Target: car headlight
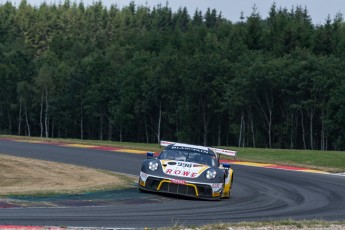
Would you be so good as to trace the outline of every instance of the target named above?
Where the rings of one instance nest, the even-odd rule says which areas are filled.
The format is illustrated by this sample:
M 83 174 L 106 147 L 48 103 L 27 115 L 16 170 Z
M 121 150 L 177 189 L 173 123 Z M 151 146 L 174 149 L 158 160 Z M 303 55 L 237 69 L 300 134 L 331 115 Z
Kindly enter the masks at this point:
M 149 164 L 149 169 L 152 171 L 156 171 L 158 168 L 158 163 L 155 161 L 150 161 Z
M 216 170 L 212 169 L 211 169 L 207 171 L 206 174 L 206 178 L 209 179 L 214 179 L 215 178 L 217 173 Z

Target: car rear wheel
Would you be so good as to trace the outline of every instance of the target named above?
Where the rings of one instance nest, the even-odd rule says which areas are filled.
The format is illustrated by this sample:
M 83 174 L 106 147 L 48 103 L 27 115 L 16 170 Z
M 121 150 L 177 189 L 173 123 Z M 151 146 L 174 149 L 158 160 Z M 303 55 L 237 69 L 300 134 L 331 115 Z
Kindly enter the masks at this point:
M 229 199 L 231 197 L 231 193 L 233 181 L 233 173 L 232 173 L 230 182 L 230 186 L 229 193 L 223 197 L 223 193 L 222 192 L 222 197 L 226 199 Z M 224 181 L 224 185 L 225 187 L 225 183 Z M 223 191 L 224 193 L 224 190 Z
M 230 198 L 231 194 L 231 193 L 233 182 L 234 173 L 232 173 L 230 185 L 229 195 L 228 198 Z
M 226 185 L 225 180 L 226 176 L 224 176 L 224 181 L 223 179 L 224 183 L 223 181 L 223 187 L 221 195 L 221 198 L 227 199 L 230 197 L 226 194 L 224 194 L 225 187 Z

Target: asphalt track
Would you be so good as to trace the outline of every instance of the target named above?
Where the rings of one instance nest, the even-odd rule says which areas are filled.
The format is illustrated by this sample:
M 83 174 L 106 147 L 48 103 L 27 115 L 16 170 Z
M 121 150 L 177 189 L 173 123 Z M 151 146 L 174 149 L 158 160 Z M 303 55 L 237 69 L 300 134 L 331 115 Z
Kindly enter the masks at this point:
M 345 177 L 301 172 L 234 165 L 235 179 L 231 199 L 219 201 L 205 201 L 175 197 L 170 197 L 153 194 L 143 194 L 132 190 L 132 193 L 142 201 L 101 206 L 81 207 L 37 208 L 0 208 L 0 224 L 63 226 L 68 226 L 137 228 L 179 225 L 190 226 L 212 223 L 261 220 L 292 219 L 298 220 L 303 219 L 345 220 Z M 141 163 L 145 156 L 141 155 L 96 150 L 17 142 L 0 140 L 0 152 L 10 155 L 40 159 L 73 164 L 137 175 L 140 169 Z

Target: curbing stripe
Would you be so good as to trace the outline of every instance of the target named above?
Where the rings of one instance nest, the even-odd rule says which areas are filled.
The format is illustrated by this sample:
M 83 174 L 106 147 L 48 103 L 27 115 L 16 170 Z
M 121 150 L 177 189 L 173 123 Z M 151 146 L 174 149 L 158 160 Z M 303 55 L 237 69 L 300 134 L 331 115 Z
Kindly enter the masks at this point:
M 79 227 L 69 226 L 65 227 L 47 226 L 34 226 L 16 225 L 0 225 L 0 229 L 13 230 L 134 230 L 138 228 L 125 228 L 109 227 Z M 149 228 L 145 228 L 143 229 L 147 229 Z
M 116 150 L 110 150 L 113 152 L 122 152 L 136 154 L 145 154 L 148 152 L 146 151 L 139 150 L 127 149 L 120 149 Z
M 231 164 L 244 165 L 248 166 L 261 167 L 271 167 L 275 166 L 271 164 L 258 163 L 250 162 L 234 161 L 229 160 L 228 162 L 233 163 Z
M 247 162 L 243 162 L 235 160 L 221 160 L 221 163 L 225 162 L 228 163 L 237 165 L 241 165 L 257 167 L 266 168 L 283 170 L 294 171 L 305 172 L 323 174 L 331 174 L 331 173 L 323 171 L 310 169 L 306 168 L 297 167 L 291 166 L 286 166 L 270 164 L 258 163 Z
M 76 144 L 64 144 L 62 145 L 58 145 L 61 146 L 66 147 L 70 147 L 85 148 L 93 148 L 98 146 L 90 145 Z
M 32 143 L 37 143 L 42 144 L 47 143 L 45 141 L 41 141 L 31 140 L 13 140 L 17 142 Z
M 0 229 L 15 230 L 45 230 L 49 229 L 50 230 L 61 230 L 66 228 L 55 227 L 51 226 L 30 226 L 14 225 L 0 225 Z
M 96 147 L 92 147 L 92 149 L 106 151 L 111 151 L 120 150 L 121 148 L 112 147 L 102 146 L 94 146 Z

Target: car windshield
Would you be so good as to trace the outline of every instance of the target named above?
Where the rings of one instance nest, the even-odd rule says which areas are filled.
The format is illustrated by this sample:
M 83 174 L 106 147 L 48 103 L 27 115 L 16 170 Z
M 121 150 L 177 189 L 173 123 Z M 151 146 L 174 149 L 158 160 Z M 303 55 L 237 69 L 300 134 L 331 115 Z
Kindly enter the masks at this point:
M 171 150 L 164 150 L 157 159 L 165 159 L 170 160 L 183 161 L 197 163 L 206 165 L 211 166 L 217 166 L 216 160 L 214 156 L 208 154 L 197 152 L 185 150 L 173 150 L 169 149 Z

